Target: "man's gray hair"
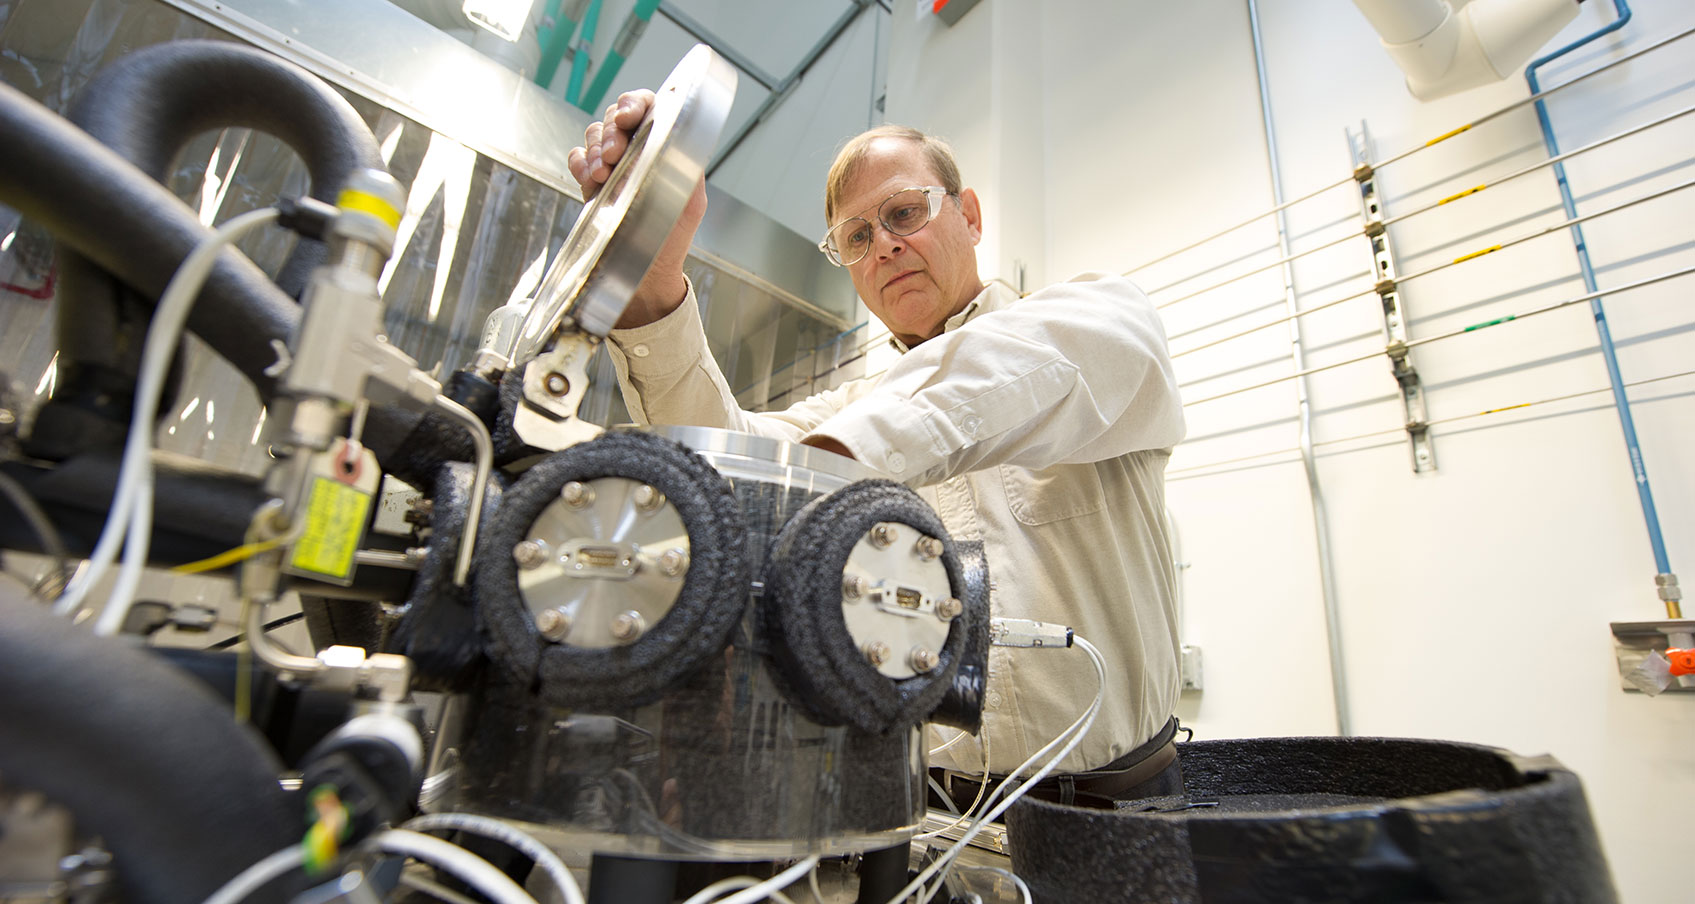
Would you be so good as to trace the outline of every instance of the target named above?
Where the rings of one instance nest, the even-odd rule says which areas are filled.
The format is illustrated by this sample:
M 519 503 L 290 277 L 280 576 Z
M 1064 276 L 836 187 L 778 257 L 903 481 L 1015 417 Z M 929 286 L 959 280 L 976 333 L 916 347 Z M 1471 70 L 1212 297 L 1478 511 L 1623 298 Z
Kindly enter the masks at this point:
M 868 152 L 870 144 L 881 138 L 894 138 L 913 142 L 919 146 L 927 162 L 946 190 L 957 197 L 963 187 L 953 149 L 945 140 L 910 127 L 897 125 L 883 125 L 868 130 L 847 141 L 838 153 L 829 171 L 826 182 L 826 226 L 834 225 L 837 218 L 837 205 L 841 194 Z

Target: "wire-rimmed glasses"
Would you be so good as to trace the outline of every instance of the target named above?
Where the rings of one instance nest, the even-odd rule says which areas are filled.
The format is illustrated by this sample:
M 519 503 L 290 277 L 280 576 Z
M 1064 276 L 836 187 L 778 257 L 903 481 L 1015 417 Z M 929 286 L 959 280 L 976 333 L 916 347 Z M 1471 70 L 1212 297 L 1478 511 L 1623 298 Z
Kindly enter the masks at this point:
M 915 234 L 939 214 L 944 200 L 951 194 L 946 188 L 938 186 L 920 186 L 901 190 L 891 195 L 878 206 L 877 219 L 892 235 L 903 237 Z M 863 259 L 869 251 L 874 233 L 872 222 L 857 215 L 832 226 L 817 246 L 834 265 L 849 266 Z

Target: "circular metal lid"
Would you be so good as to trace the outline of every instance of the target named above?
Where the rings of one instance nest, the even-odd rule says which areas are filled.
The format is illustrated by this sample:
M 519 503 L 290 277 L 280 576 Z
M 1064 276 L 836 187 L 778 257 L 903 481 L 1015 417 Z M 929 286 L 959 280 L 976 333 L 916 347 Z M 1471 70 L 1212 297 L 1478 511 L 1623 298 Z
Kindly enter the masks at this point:
M 518 333 L 511 360 L 521 364 L 542 350 L 555 331 L 568 322 L 583 331 L 602 338 L 614 327 L 692 195 L 727 120 L 736 85 L 736 70 L 705 45 L 697 45 L 684 57 L 656 93 L 654 105 L 607 182 L 587 204 L 541 284 Z

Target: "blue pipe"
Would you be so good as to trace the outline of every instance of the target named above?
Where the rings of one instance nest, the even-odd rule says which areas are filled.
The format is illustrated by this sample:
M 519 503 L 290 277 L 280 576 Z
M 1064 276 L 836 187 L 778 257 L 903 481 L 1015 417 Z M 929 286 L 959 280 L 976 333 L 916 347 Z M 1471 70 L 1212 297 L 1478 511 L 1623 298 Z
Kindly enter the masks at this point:
M 1601 298 L 1597 296 L 1590 304 L 1621 425 L 1631 461 L 1631 466 L 1659 575 L 1670 576 L 1672 572 L 1617 357 Z M 1528 64 L 1525 75 L 1532 95 L 1541 91 L 1536 72 L 1542 66 L 1625 26 L 1633 15 L 1625 0 L 1613 0 L 1618 16 L 1615 21 L 1583 37 Z M 1586 291 L 1593 294 L 1599 290 L 1581 225 L 1573 225 L 1571 231 Z M 1544 100 L 1537 100 L 1535 106 L 1545 144 L 1550 156 L 1557 156 L 1560 152 Z M 1578 215 L 1563 163 L 1557 163 L 1552 167 L 1568 219 Z

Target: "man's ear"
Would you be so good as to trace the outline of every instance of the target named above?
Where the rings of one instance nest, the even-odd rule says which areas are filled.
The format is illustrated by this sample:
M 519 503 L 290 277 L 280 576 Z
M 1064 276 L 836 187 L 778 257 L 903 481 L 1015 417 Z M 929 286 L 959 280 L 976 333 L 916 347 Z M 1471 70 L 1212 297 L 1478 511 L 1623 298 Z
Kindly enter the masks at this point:
M 972 188 L 963 188 L 959 195 L 961 210 L 969 227 L 972 244 L 975 245 L 979 243 L 983 233 L 981 211 L 978 197 Z

